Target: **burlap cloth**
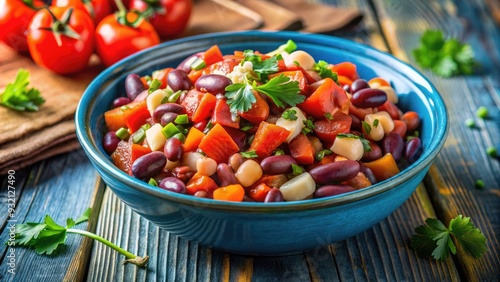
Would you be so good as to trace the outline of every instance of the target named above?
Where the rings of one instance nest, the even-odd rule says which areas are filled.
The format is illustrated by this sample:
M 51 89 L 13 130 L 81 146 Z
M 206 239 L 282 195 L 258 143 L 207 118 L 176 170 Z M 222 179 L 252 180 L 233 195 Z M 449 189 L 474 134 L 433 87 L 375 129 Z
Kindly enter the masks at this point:
M 37 112 L 17 112 L 0 106 L 0 174 L 4 174 L 11 170 L 15 170 L 56 155 L 79 149 L 79 144 L 75 136 L 74 114 L 81 95 L 90 82 L 102 69 L 96 56 L 92 59 L 89 68 L 73 76 L 61 76 L 36 66 L 30 58 L 19 55 L 0 42 L 0 94 L 4 90 L 7 84 L 13 81 L 19 68 L 26 68 L 30 73 L 31 86 L 38 88 L 46 101 Z M 195 5 L 188 29 L 182 36 L 221 31 L 258 29 L 271 30 L 301 30 L 309 32 L 325 33 L 343 29 L 357 23 L 363 16 L 358 10 L 336 8 L 329 6 L 314 4 L 304 0 L 240 0 L 236 1 L 222 0 L 194 0 Z

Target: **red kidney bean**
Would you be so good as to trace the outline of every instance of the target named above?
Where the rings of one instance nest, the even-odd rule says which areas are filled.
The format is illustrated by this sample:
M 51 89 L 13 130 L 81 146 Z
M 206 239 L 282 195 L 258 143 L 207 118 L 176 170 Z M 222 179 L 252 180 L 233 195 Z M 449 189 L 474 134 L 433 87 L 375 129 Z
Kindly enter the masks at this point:
M 316 189 L 316 190 L 313 194 L 314 198 L 320 198 L 332 196 L 349 192 L 356 190 L 354 188 L 348 185 L 342 184 L 338 184 L 336 185 L 328 185 L 322 186 Z
M 172 175 L 177 178 L 181 180 L 182 182 L 186 183 L 192 178 L 195 173 L 189 166 L 178 166 L 180 167 L 175 167 L 172 171 Z
M 422 153 L 423 149 L 421 141 L 421 139 L 417 137 L 414 137 L 407 142 L 405 148 L 404 157 L 409 163 L 413 163 L 419 158 Z
M 136 96 L 137 97 L 132 100 L 135 102 L 140 102 L 146 100 L 146 98 L 147 98 L 149 94 L 148 90 L 145 90 L 141 92 Z
M 248 196 L 246 195 L 245 194 L 242 201 L 245 202 L 255 202 L 255 200 L 254 200 Z
M 275 202 L 283 202 L 284 200 L 283 196 L 281 192 L 278 188 L 273 188 L 270 190 L 269 191 L 264 200 L 264 203 Z
M 279 174 L 284 174 L 292 172 L 292 164 L 297 165 L 297 161 L 290 155 L 281 155 L 279 156 L 270 156 L 263 159 L 260 164 L 265 175 L 266 174 L 274 175 Z
M 180 63 L 177 67 L 177 69 L 183 70 L 185 73 L 189 73 L 191 70 L 191 66 L 194 61 L 201 56 L 202 52 L 191 55 L 191 56 L 188 57 Z
M 363 89 L 370 88 L 367 81 L 363 79 L 357 79 L 351 84 L 350 88 L 351 92 L 349 93 L 353 94 Z
M 372 185 L 378 182 L 372 170 L 366 166 L 364 164 L 360 163 L 360 172 L 361 172 L 365 175 Z
M 382 146 L 383 154 L 391 153 L 393 157 L 396 161 L 399 160 L 403 152 L 403 150 L 405 146 L 404 142 L 402 138 L 399 134 L 392 132 L 388 134 L 387 134 L 382 141 Z
M 134 176 L 139 179 L 148 180 L 153 177 L 162 172 L 162 171 L 166 164 L 167 160 L 166 156 L 161 152 L 156 151 L 149 153 L 138 158 L 133 162 L 131 170 L 133 175 Z
M 350 179 L 357 175 L 359 171 L 360 167 L 359 163 L 357 161 L 349 160 L 339 161 L 318 166 L 310 170 L 309 172 L 312 177 L 317 184 L 325 184 L 345 181 Z
M 373 161 L 382 157 L 382 151 L 378 144 L 373 141 L 369 140 L 370 148 L 371 146 L 371 151 L 367 152 L 365 151 L 363 154 L 362 161 L 364 161 L 368 162 Z
M 161 125 L 164 126 L 172 122 L 177 118 L 178 114 L 170 112 L 166 113 L 161 117 L 160 122 Z
M 183 114 L 186 112 L 185 107 L 179 104 L 175 103 L 163 103 L 165 104 L 160 104 L 155 110 L 153 114 L 153 121 L 156 122 L 160 122 L 161 119 L 165 113 L 170 113 Z
M 117 97 L 113 102 L 112 107 L 115 108 L 123 106 L 129 104 L 131 101 L 132 100 L 127 97 Z
M 227 77 L 222 75 L 214 74 L 207 74 L 203 75 L 196 81 L 195 86 L 198 91 L 210 93 L 214 95 L 221 93 L 221 94 L 225 94 L 225 88 L 233 82 Z
M 137 74 L 128 74 L 125 80 L 125 88 L 127 96 L 130 100 L 134 100 L 140 93 L 146 89 L 142 81 L 140 76 Z
M 238 182 L 232 169 L 228 164 L 224 163 L 219 163 L 221 164 L 218 164 L 216 172 L 217 172 L 217 175 L 222 187 L 234 184 L 238 184 Z
M 348 84 L 346 84 L 342 86 L 343 90 L 349 93 L 351 93 L 351 86 Z
M 162 179 L 158 186 L 163 189 L 177 193 L 184 194 L 186 193 L 186 187 L 184 183 L 182 181 L 175 177 L 167 177 L 163 179 Z
M 190 89 L 193 85 L 191 81 L 187 75 L 187 73 L 182 70 L 178 69 L 173 69 L 175 70 L 170 71 L 167 77 L 168 86 L 175 92 L 179 90 L 186 90 Z
M 114 152 L 116 149 L 120 140 L 116 135 L 115 131 L 110 131 L 106 133 L 103 138 L 103 146 L 106 152 L 110 154 Z
M 194 196 L 200 198 L 206 198 L 208 197 L 208 193 L 207 192 L 203 190 L 198 190 L 200 191 L 195 192 Z
M 353 106 L 360 108 L 371 108 L 380 106 L 384 104 L 387 100 L 387 95 L 383 90 L 366 88 L 358 91 L 352 95 L 351 102 Z
M 164 153 L 168 160 L 174 162 L 175 162 L 181 159 L 183 155 L 183 145 L 181 141 L 177 138 L 169 138 L 166 142 L 164 146 Z
M 362 126 L 361 120 L 359 118 L 352 114 L 349 114 L 349 115 L 351 118 L 352 119 L 351 126 L 352 129 L 360 130 Z

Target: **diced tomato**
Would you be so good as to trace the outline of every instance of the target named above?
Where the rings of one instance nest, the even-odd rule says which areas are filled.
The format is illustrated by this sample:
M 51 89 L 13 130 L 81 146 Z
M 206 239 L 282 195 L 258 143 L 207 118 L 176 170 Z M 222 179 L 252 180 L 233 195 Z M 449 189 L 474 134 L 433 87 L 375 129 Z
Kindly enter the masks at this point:
M 216 124 L 207 134 L 200 142 L 199 147 L 207 156 L 213 159 L 218 163 L 223 163 L 227 162 L 230 156 L 235 153 L 239 151 L 239 148 L 224 128 L 220 124 Z
M 225 76 L 233 71 L 234 67 L 240 63 L 241 59 L 233 58 L 225 58 L 223 61 L 217 62 L 202 70 L 202 74 L 210 74 L 216 72 L 220 74 L 222 72 Z
M 254 91 L 252 91 L 257 101 L 253 103 L 251 109 L 245 112 L 241 112 L 239 113 L 240 117 L 248 121 L 253 125 L 258 125 L 263 121 L 264 121 L 268 118 L 270 110 L 269 104 L 266 101 L 260 94 Z
M 125 141 L 120 141 L 116 149 L 112 154 L 111 157 L 114 163 L 118 168 L 127 173 L 131 175 L 131 168 L 134 161 L 138 158 L 152 151 L 148 148 L 137 144 L 130 143 Z
M 225 99 L 217 99 L 215 106 L 214 112 L 211 120 L 212 124 L 219 124 L 223 126 L 235 128 L 239 128 L 239 123 L 238 121 L 233 119 L 233 115 L 230 111 L 230 109 L 228 105 L 227 104 Z
M 186 112 L 188 116 L 192 121 L 196 123 L 204 120 L 209 118 L 212 114 L 214 110 L 217 98 L 215 96 L 209 93 L 205 93 L 192 89 L 187 94 L 181 104 L 186 108 Z
M 223 57 L 222 53 L 217 45 L 213 45 L 213 46 L 203 53 L 201 57 L 203 59 L 207 66 L 208 66 L 217 62 L 223 61 Z
M 277 125 L 273 124 L 264 121 L 260 123 L 260 124 L 254 138 L 252 142 L 249 151 L 254 150 L 259 157 L 260 160 L 268 156 L 279 146 L 285 141 L 288 136 L 290 132 L 286 129 Z
M 327 112 L 333 115 L 338 111 L 345 113 L 349 112 L 348 111 L 350 102 L 344 90 L 339 86 L 330 78 L 326 78 L 322 80 L 322 81 L 312 94 L 302 103 L 297 106 L 309 115 L 315 118 L 320 119 L 324 117 Z
M 137 106 L 130 109 L 128 114 L 124 117 L 126 125 L 130 132 L 135 132 L 151 118 L 151 114 L 147 108 L 146 102 L 145 100 L 140 102 Z
M 337 73 L 340 76 L 344 76 L 348 78 L 352 81 L 353 81 L 359 78 L 356 68 L 356 65 L 350 62 L 341 62 L 341 63 L 333 65 L 331 68 L 332 71 Z
M 304 69 L 302 66 L 293 64 L 295 65 L 291 66 L 290 66 L 286 68 L 286 71 L 293 71 L 300 70 L 304 76 L 308 84 L 312 84 L 322 79 L 321 78 L 318 74 L 317 77 L 312 76 L 311 73 Z M 314 72 L 314 71 L 310 71 L 316 75 L 317 73 Z
M 188 77 L 191 81 L 194 84 L 201 76 L 204 72 L 206 68 L 205 69 L 197 70 L 192 70 L 188 73 Z
M 352 119 L 350 116 L 340 112 L 339 112 L 334 115 L 332 120 L 324 119 L 314 122 L 315 127 L 314 131 L 320 140 L 328 144 L 328 145 L 332 145 L 338 133 L 348 133 L 350 130 Z
M 305 94 L 307 89 L 308 83 L 304 74 L 301 70 L 289 70 L 287 71 L 280 72 L 273 74 L 269 75 L 269 79 L 270 79 L 277 76 L 283 75 L 290 78 L 290 81 L 297 81 L 299 87 L 301 91 L 301 93 Z
M 353 106 L 355 105 L 350 104 L 349 107 L 349 114 L 351 114 L 353 115 L 362 121 L 363 121 L 366 115 L 368 114 L 372 114 L 373 112 L 373 108 L 360 108 Z
M 291 155 L 299 164 L 304 165 L 310 165 L 314 163 L 315 157 L 315 152 L 313 146 L 305 134 L 300 134 L 290 141 L 289 146 Z
M 174 68 L 166 68 L 152 72 L 152 79 L 156 79 L 160 81 L 161 83 L 160 89 L 163 89 L 167 87 L 167 81 L 168 73 Z
M 200 191 L 204 191 L 209 195 L 207 196 L 212 197 L 212 194 L 214 190 L 218 188 L 218 186 L 214 180 L 210 177 L 205 175 L 197 174 L 195 174 L 188 182 L 186 185 L 187 193 L 193 196 L 196 192 Z
M 137 130 L 141 126 L 146 123 L 146 119 L 150 118 L 150 114 L 147 108 L 145 99 L 142 101 L 132 102 L 124 106 L 112 109 L 106 112 L 105 112 L 104 116 L 106 125 L 109 130 L 113 130 L 115 131 L 122 127 L 127 127 L 133 132 Z
M 254 187 L 250 188 L 248 193 L 249 197 L 258 202 L 264 202 L 265 199 L 268 193 L 272 188 L 267 185 L 264 183 L 260 183 L 260 184 Z

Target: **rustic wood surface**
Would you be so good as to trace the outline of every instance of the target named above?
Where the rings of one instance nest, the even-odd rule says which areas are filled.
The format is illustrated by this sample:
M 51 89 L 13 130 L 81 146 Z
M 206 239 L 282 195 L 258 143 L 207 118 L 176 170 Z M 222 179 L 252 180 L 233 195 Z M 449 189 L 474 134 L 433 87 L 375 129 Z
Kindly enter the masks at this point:
M 500 160 L 488 157 L 484 151 L 490 146 L 500 147 L 500 39 L 500 30 L 484 1 L 478 0 L 465 1 L 338 0 L 326 0 L 322 2 L 342 7 L 358 8 L 364 12 L 363 22 L 353 30 L 340 32 L 334 34 L 361 42 L 392 53 L 399 58 L 415 65 L 411 52 L 426 28 L 438 28 L 471 44 L 481 65 L 481 72 L 472 76 L 443 79 L 423 70 L 443 96 L 449 112 L 450 128 L 447 142 L 421 185 L 410 199 L 385 220 L 363 233 L 342 242 L 323 246 L 312 251 L 297 255 L 281 257 L 248 257 L 229 254 L 196 245 L 174 236 L 141 218 L 124 205 L 101 181 L 81 150 L 44 161 L 16 173 L 16 218 L 19 222 L 40 220 L 47 213 L 59 222 L 69 217 L 78 217 L 89 205 L 94 208 L 93 217 L 86 228 L 140 255 L 148 254 L 151 258 L 147 268 L 143 269 L 130 265 L 121 266 L 122 256 L 102 245 L 69 235 L 67 247 L 57 256 L 40 256 L 31 250 L 16 248 L 16 276 L 8 273 L 6 246 L 0 248 L 0 281 L 210 281 L 470 281 L 500 281 Z M 446 223 L 459 214 L 470 216 L 488 239 L 488 252 L 481 260 L 472 259 L 461 252 L 444 262 L 418 257 L 409 247 L 409 240 L 416 227 L 429 217 L 437 217 Z M 476 119 L 476 129 L 467 128 L 464 123 L 465 118 L 475 118 L 474 112 L 480 106 L 488 106 L 490 117 L 485 120 Z M 9 235 L 6 212 L 1 212 L 1 241 L 6 241 Z M 0 202 L 6 211 L 7 196 L 6 180 L 1 179 Z M 473 186 L 476 179 L 483 179 L 487 186 L 480 191 Z

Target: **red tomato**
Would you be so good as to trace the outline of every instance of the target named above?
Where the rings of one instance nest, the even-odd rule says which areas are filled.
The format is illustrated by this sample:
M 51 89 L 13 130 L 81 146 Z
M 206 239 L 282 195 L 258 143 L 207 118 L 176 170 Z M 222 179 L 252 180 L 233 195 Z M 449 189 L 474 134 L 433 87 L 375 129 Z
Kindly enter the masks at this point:
M 168 38 L 175 37 L 181 34 L 185 29 L 188 23 L 192 10 L 192 0 L 186 0 L 130 0 L 130 10 L 136 10 L 143 12 L 147 10 L 152 11 L 149 20 L 156 30 L 161 38 Z
M 133 27 L 132 24 L 121 24 L 115 15 L 107 15 L 98 25 L 96 29 L 96 50 L 104 65 L 109 66 L 126 57 L 136 52 L 149 47 L 159 44 L 160 40 L 155 30 L 151 24 L 145 20 L 141 20 L 137 27 Z M 126 13 L 127 22 L 132 23 L 137 19 L 138 15 L 132 12 Z
M 63 7 L 73 7 L 87 11 L 90 16 L 94 19 L 94 23 L 97 25 L 103 18 L 112 13 L 112 8 L 108 0 L 52 0 L 52 6 Z
M 31 22 L 28 30 L 27 39 L 30 53 L 35 63 L 52 71 L 59 74 L 68 74 L 77 72 L 83 69 L 87 66 L 89 59 L 93 52 L 94 40 L 94 25 L 92 20 L 86 12 L 80 10 L 67 7 L 49 7 L 54 16 L 50 14 L 48 9 L 43 9 L 36 13 Z M 76 38 L 69 34 L 69 30 L 75 33 Z M 59 20 L 53 22 L 53 16 Z M 56 40 L 59 36 L 60 41 Z M 62 29 L 66 31 L 57 31 Z
M 31 1 L 11 0 L 0 0 L 0 41 L 2 41 L 18 52 L 28 52 L 28 47 L 25 33 L 32 18 L 40 7 L 45 5 L 42 1 L 36 0 L 29 3 Z

